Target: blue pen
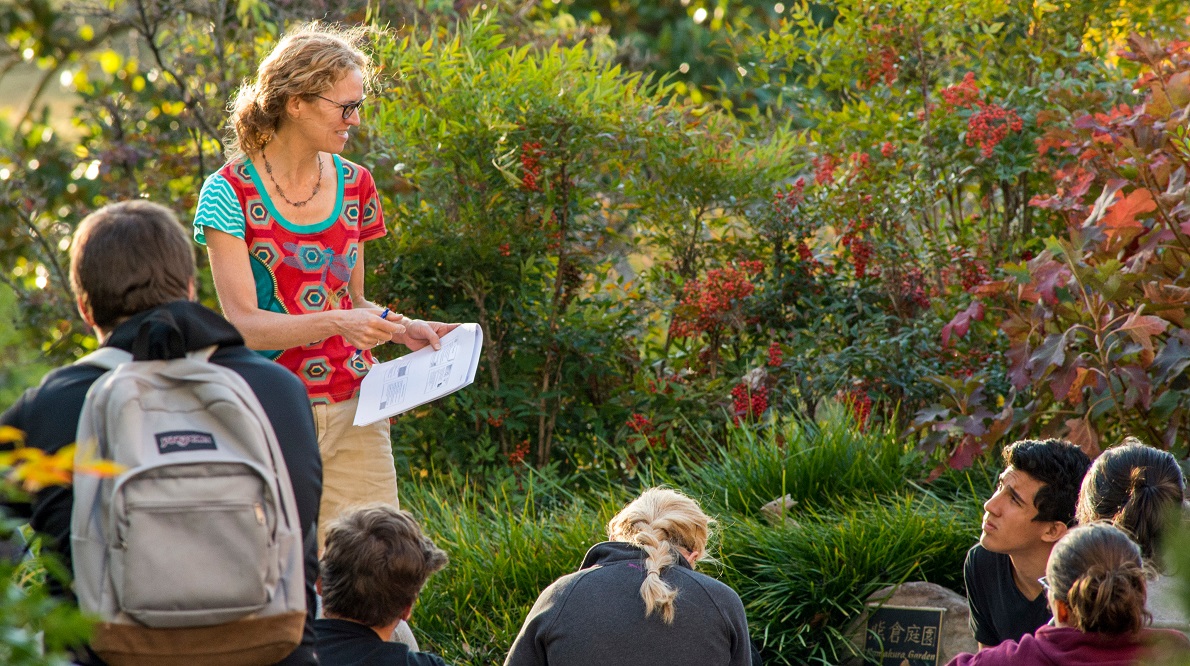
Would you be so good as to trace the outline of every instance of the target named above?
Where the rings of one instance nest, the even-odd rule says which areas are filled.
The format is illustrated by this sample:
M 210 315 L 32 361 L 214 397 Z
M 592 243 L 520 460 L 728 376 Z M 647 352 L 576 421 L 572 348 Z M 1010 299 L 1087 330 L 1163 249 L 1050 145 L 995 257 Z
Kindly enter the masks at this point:
M 362 350 L 355 349 L 350 359 L 352 361 L 357 359 L 363 354 Z M 380 316 L 382 319 L 386 319 L 387 315 L 390 314 L 390 308 L 386 307 L 383 311 Z

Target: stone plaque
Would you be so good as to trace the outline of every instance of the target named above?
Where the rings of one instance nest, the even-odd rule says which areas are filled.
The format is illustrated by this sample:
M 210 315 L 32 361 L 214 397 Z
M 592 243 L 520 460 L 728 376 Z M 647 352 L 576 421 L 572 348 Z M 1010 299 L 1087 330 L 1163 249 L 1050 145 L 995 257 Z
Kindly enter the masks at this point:
M 879 659 L 882 666 L 938 666 L 942 649 L 942 624 L 946 609 L 896 606 L 873 606 L 867 620 L 867 634 L 864 651 L 872 657 Z

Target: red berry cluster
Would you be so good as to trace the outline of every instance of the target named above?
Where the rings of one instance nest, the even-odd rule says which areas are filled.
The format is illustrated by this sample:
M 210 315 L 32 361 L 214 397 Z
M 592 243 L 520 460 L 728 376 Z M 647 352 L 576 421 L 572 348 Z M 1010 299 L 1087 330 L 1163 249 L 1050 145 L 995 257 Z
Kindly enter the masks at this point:
M 974 73 L 968 72 L 960 83 L 943 89 L 940 93 L 946 105 L 952 108 L 969 108 L 980 102 L 980 89 L 976 83 Z
M 985 264 L 975 257 L 965 252 L 956 257 L 958 265 L 958 276 L 964 291 L 969 292 L 977 286 L 986 282 L 989 278 L 989 273 Z
M 744 270 L 734 267 L 708 270 L 705 280 L 696 280 L 686 283 L 679 313 L 674 319 L 672 330 L 674 337 L 687 337 L 708 331 L 723 322 L 725 315 L 733 310 L 740 302 L 753 294 L 755 288 L 749 279 L 749 273 L 757 273 L 763 270 L 763 262 L 740 262 Z
M 805 200 L 806 178 L 799 177 L 783 191 L 780 190 L 774 193 L 773 204 L 774 208 L 784 225 L 781 231 L 781 235 L 790 234 L 796 238 L 804 239 L 813 233 L 812 220 L 805 216 L 797 215 L 797 209 Z
M 527 191 L 540 191 L 539 179 L 541 171 L 540 158 L 543 153 L 541 144 L 537 142 L 523 142 L 521 149 L 521 164 L 524 174 L 522 178 L 522 188 Z
M 883 12 L 882 21 L 873 22 L 867 30 L 865 61 L 866 67 L 866 76 L 857 83 L 859 88 L 866 89 L 881 81 L 887 86 L 891 86 L 897 79 L 899 54 L 893 44 L 905 33 L 901 23 L 895 14 L 895 10 Z
M 625 424 L 637 434 L 647 434 L 653 431 L 654 426 L 650 419 L 642 414 L 634 412 Z
M 655 424 L 647 417 L 642 414 L 637 413 L 633 413 L 626 423 L 626 424 L 637 436 L 644 437 L 649 447 L 664 447 L 666 443 L 666 432 L 655 433 Z
M 758 275 L 764 271 L 764 263 L 759 260 L 742 260 L 737 262 L 739 267 L 745 270 L 749 275 Z
M 777 367 L 781 366 L 783 359 L 783 353 L 779 343 L 773 340 L 768 349 L 768 354 L 767 365 L 770 367 Z
M 885 45 L 876 53 L 869 53 L 865 59 L 868 65 L 867 80 L 867 87 L 870 87 L 879 81 L 883 81 L 886 86 L 890 86 L 897 80 L 897 62 L 900 56 L 893 47 Z
M 867 270 L 874 252 L 874 244 L 865 236 L 865 232 L 870 228 L 870 224 L 867 220 L 862 222 L 849 224 L 847 230 L 840 239 L 841 245 L 850 252 L 855 270 L 855 278 L 860 279 L 871 276 L 875 277 L 878 272 Z
M 825 185 L 833 182 L 834 178 L 834 173 L 839 165 L 837 158 L 830 154 L 813 158 L 811 162 L 814 169 L 814 179 L 816 184 L 821 185 Z
M 817 261 L 805 240 L 799 240 L 795 249 L 798 256 L 802 261 L 813 263 L 817 263 Z
M 892 157 L 896 150 L 895 145 L 891 142 L 884 142 L 881 146 L 880 151 L 883 157 L 888 158 Z
M 497 415 L 493 415 L 486 418 L 486 422 L 487 422 L 489 426 L 497 428 L 503 426 L 505 413 Z
M 990 158 L 995 148 L 1007 135 L 1009 131 L 1020 132 L 1023 127 L 1023 121 L 1013 110 L 1004 108 L 995 104 L 978 102 L 980 111 L 969 119 L 966 140 L 968 146 L 979 145 L 981 155 L 985 158 Z
M 548 252 L 556 252 L 561 248 L 562 238 L 562 234 L 556 211 L 551 211 L 548 221 L 543 218 L 542 227 L 546 232 L 546 236 L 548 240 L 546 248 Z
M 740 383 L 733 388 L 731 392 L 734 407 L 733 422 L 737 425 L 744 419 L 750 418 L 755 419 L 760 417 L 768 407 L 767 388 L 763 384 L 751 390 L 746 383 Z
M 868 422 L 872 407 L 872 401 L 870 396 L 866 390 L 861 386 L 855 386 L 845 392 L 840 396 L 840 400 L 848 409 L 862 430 L 867 430 Z
M 901 274 L 899 289 L 900 295 L 903 301 L 914 305 L 923 310 L 929 308 L 930 302 L 925 286 L 926 282 L 923 273 L 919 267 L 913 266 Z
M 859 171 L 866 169 L 870 164 L 870 157 L 868 153 L 864 152 L 855 152 L 850 155 L 850 163 Z
M 510 256 L 511 252 L 510 243 L 506 243 L 499 244 L 499 251 L 500 255 L 506 257 Z
M 507 454 L 508 462 L 510 467 L 518 467 L 523 464 L 530 451 L 530 444 L 527 438 L 512 451 Z
M 804 191 L 806 183 L 804 177 L 799 177 L 795 182 L 783 191 L 779 190 L 774 194 L 774 206 L 780 206 L 783 204 L 791 208 L 795 207 L 804 201 Z

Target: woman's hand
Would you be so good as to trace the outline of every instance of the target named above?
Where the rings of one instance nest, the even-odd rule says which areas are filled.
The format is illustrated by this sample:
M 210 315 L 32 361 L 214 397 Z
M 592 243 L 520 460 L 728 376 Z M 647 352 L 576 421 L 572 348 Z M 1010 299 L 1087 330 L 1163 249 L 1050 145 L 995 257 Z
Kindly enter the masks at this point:
M 406 334 L 408 320 L 390 314 L 388 319 L 380 317 L 383 312 L 380 308 L 359 307 L 340 311 L 340 318 L 338 322 L 339 333 L 347 343 L 359 350 L 370 349 L 380 344 Z
M 404 329 L 403 334 L 395 334 L 391 341 L 405 344 L 410 350 L 415 351 L 430 345 L 435 350 L 441 349 L 440 337 L 455 329 L 460 324 L 417 320 L 403 319 Z

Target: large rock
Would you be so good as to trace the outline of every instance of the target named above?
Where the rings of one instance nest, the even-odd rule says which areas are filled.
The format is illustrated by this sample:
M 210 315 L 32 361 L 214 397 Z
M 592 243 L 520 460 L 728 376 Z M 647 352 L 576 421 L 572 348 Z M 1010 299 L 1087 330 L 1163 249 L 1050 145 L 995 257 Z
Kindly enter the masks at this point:
M 781 498 L 775 499 L 761 507 L 761 513 L 772 525 L 780 527 L 793 528 L 801 527 L 790 514 L 793 508 L 797 503 L 789 493 Z
M 944 609 L 940 642 L 939 665 L 945 664 L 960 652 L 977 652 L 978 646 L 969 626 L 969 611 L 966 598 L 942 586 L 925 582 L 908 582 L 899 586 L 885 588 L 869 596 L 868 603 L 899 607 Z M 867 613 L 849 629 L 848 633 L 853 643 L 862 651 L 866 641 Z M 862 660 L 854 659 L 848 664 L 861 664 Z

